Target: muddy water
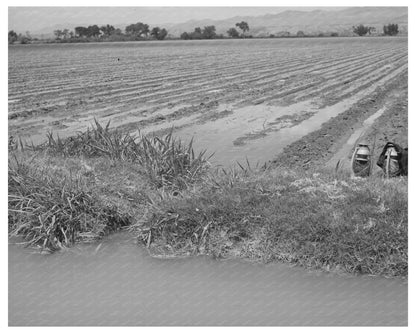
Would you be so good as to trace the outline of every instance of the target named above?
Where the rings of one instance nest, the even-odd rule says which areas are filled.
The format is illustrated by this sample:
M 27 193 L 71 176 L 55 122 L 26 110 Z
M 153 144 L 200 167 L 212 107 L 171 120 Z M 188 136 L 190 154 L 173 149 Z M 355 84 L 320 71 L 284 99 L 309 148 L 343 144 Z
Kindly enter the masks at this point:
M 186 139 L 194 138 L 194 147 L 198 150 L 206 149 L 210 152 L 216 152 L 211 161 L 215 164 L 226 166 L 234 165 L 236 161 L 243 162 L 247 159 L 253 164 L 258 163 L 262 164 L 269 161 L 282 152 L 285 147 L 306 135 L 318 129 L 328 120 L 348 110 L 352 105 L 372 92 L 403 70 L 402 66 L 373 85 L 331 106 L 319 107 L 317 101 L 308 100 L 287 106 L 253 105 L 241 108 L 230 108 L 234 111 L 231 116 L 199 125 L 195 125 L 178 130 L 175 134 L 180 137 Z M 295 115 L 303 112 L 314 113 L 311 117 L 294 126 L 283 128 L 275 128 L 271 125 L 276 118 L 286 115 Z M 266 135 L 259 135 L 255 139 L 246 141 L 245 145 L 238 146 L 234 144 L 235 139 L 245 134 L 255 136 L 267 130 Z
M 229 166 L 238 161 L 243 163 L 247 159 L 252 163 L 265 163 L 283 151 L 284 147 L 301 138 L 309 133 L 319 129 L 324 122 L 348 109 L 351 104 L 351 101 L 343 101 L 331 106 L 319 109 L 309 101 L 305 101 L 283 107 L 262 105 L 245 107 L 234 110 L 234 115 L 216 121 L 190 127 L 177 131 L 176 135 L 185 139 L 194 138 L 194 145 L 197 151 L 209 147 L 207 151 L 216 153 L 211 160 L 215 164 Z M 280 116 L 298 114 L 304 112 L 310 112 L 314 113 L 311 117 L 294 126 L 274 129 L 268 124 Z M 234 144 L 235 139 L 241 137 L 244 133 L 255 136 L 260 135 L 240 146 Z M 263 131 L 267 131 L 266 135 L 261 135 Z
M 196 257 L 180 259 L 152 259 L 143 248 L 137 246 L 131 236 L 121 233 L 108 238 L 100 244 L 78 246 L 65 252 L 51 255 L 42 255 L 15 245 L 9 245 L 9 325 L 221 325 L 377 325 L 407 325 L 407 284 L 401 280 L 365 277 L 346 277 L 324 273 L 311 272 L 281 264 L 253 264 L 235 260 L 219 261 L 204 257 Z

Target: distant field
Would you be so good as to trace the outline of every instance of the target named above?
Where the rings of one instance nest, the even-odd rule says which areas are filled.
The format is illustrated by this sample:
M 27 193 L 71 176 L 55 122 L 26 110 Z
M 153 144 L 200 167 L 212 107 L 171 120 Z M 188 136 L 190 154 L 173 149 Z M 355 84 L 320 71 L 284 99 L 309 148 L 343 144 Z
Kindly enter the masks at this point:
M 394 80 L 404 80 L 408 67 L 407 38 L 317 38 L 313 39 L 283 39 L 149 42 L 9 46 L 9 135 L 28 137 L 39 143 L 48 129 L 65 137 L 86 128 L 95 116 L 100 121 L 110 121 L 113 127 L 162 133 L 172 126 L 177 126 L 176 133 L 185 138 L 195 137 L 197 145 L 216 151 L 218 161 L 224 163 L 226 158 L 237 159 L 247 157 L 254 159 L 271 158 L 292 142 L 317 129 L 333 115 L 340 114 Z M 397 98 L 400 91 L 392 97 Z

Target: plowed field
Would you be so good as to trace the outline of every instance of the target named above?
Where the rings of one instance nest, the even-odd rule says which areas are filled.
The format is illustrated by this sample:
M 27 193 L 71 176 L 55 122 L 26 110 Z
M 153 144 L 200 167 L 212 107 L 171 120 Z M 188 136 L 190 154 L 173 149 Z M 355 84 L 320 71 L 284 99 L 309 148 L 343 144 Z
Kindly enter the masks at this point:
M 9 135 L 28 137 L 36 143 L 43 140 L 47 130 L 59 133 L 62 138 L 89 127 L 94 117 L 103 122 L 110 120 L 112 126 L 135 131 L 164 133 L 174 125 L 176 134 L 186 139 L 193 137 L 197 147 L 215 151 L 214 162 L 225 164 L 238 160 L 266 161 L 276 157 L 283 149 L 306 135 L 318 130 L 333 117 L 340 115 L 356 106 L 346 129 L 340 118 L 337 140 L 346 135 L 354 122 L 361 122 L 359 104 L 367 118 L 383 106 L 387 110 L 399 100 L 407 99 L 407 83 L 408 55 L 407 38 L 301 38 L 291 39 L 138 42 L 128 43 L 104 43 L 33 45 L 9 46 Z M 374 106 L 367 103 L 369 99 L 375 101 Z

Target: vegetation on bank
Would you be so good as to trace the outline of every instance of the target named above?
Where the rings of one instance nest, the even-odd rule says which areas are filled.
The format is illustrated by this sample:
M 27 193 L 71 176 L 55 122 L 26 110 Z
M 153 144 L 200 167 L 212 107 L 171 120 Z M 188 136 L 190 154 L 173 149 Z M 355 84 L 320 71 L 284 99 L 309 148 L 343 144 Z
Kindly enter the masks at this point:
M 198 253 L 209 254 L 222 258 L 234 256 L 267 262 L 278 260 L 313 268 L 379 275 L 398 276 L 407 276 L 407 193 L 405 180 L 387 181 L 379 179 L 338 179 L 320 174 L 310 175 L 278 170 L 241 172 L 232 171 L 213 177 L 198 188 L 176 197 L 170 197 L 151 206 L 142 223 L 137 224 L 140 236 L 145 244 L 154 244 L 157 250 L 172 254 L 183 253 Z
M 36 161 L 15 156 L 13 161 L 9 160 L 8 181 L 8 223 L 11 236 L 23 236 L 25 242 L 29 245 L 37 245 L 46 250 L 52 251 L 73 245 L 76 241 L 89 241 L 94 240 L 131 223 L 131 217 L 125 212 L 119 211 L 115 205 L 106 205 L 95 193 L 91 192 L 80 177 L 68 174 L 47 164 L 43 164 Z
M 138 200 L 140 206 L 143 202 L 147 188 L 168 188 L 181 189 L 197 180 L 206 169 L 208 165 L 203 151 L 195 156 L 191 143 L 185 145 L 168 134 L 162 138 L 141 136 L 137 137 L 109 130 L 109 122 L 105 127 L 96 122 L 95 126 L 73 137 L 61 139 L 48 133 L 46 143 L 36 146 L 26 146 L 21 142 L 9 141 L 9 189 L 9 229 L 12 235 L 23 235 L 28 245 L 40 245 L 50 250 L 72 245 L 76 240 L 84 240 L 87 234 L 89 239 L 97 239 L 108 231 L 131 224 L 133 213 L 137 208 L 137 203 L 130 204 L 129 200 Z M 124 190 L 127 198 L 125 203 L 119 197 Z M 119 168 L 125 173 L 115 174 L 115 168 Z M 101 171 L 99 179 L 96 173 L 98 164 Z
M 71 245 L 75 242 L 95 239 L 127 225 L 154 254 L 173 255 L 206 254 L 221 258 L 238 257 L 265 262 L 283 261 L 308 267 L 334 271 L 391 276 L 407 276 L 407 221 L 407 178 L 400 178 L 387 180 L 374 177 L 367 179 L 352 179 L 347 175 L 336 173 L 310 173 L 271 168 L 253 169 L 248 165 L 226 170 L 209 168 L 208 156 L 193 153 L 192 143 L 186 145 L 168 135 L 162 138 L 141 136 L 137 137 L 111 130 L 96 123 L 94 127 L 71 138 L 59 139 L 50 134 L 44 145 L 17 150 L 15 141 L 10 143 L 9 162 L 9 234 L 22 236 L 29 245 L 37 245 L 52 250 Z

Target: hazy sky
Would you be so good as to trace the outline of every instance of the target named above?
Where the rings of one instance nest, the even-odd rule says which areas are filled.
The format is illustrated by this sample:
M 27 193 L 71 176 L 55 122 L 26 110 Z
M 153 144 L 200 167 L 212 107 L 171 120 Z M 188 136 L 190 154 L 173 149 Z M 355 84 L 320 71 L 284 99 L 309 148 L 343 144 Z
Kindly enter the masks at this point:
M 343 9 L 340 7 L 9 7 L 8 17 L 9 21 L 8 27 L 18 32 L 30 31 L 35 32 L 39 30 L 59 24 L 102 24 L 106 23 L 114 25 L 134 23 L 140 21 L 150 25 L 155 24 L 179 23 L 191 20 L 210 19 L 218 20 L 238 16 L 254 16 L 279 13 L 285 10 L 292 9 L 309 11 L 320 8 L 327 10 L 338 10 Z

